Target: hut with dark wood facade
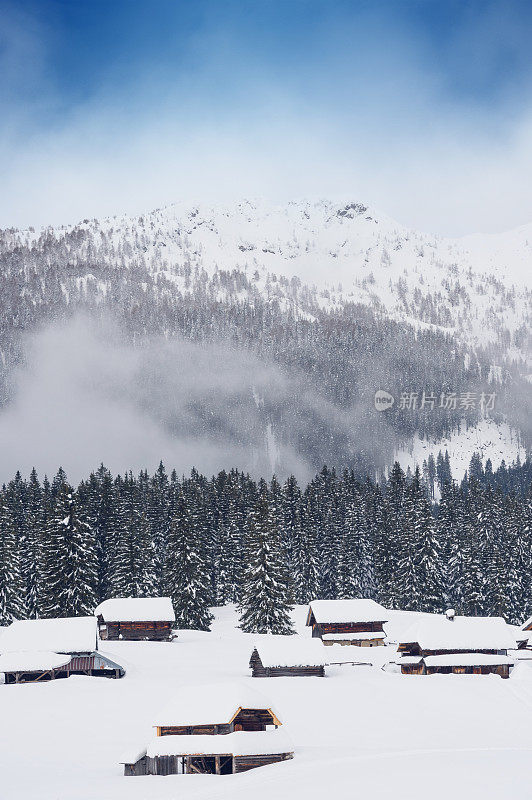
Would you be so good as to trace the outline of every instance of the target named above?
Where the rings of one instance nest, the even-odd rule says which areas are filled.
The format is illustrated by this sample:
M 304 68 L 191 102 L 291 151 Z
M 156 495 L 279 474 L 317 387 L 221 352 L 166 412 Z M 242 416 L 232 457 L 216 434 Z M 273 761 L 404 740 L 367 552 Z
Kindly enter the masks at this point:
M 369 599 L 345 599 L 343 600 L 317 600 L 310 603 L 306 625 L 312 627 L 312 637 L 320 637 L 325 645 L 339 644 L 344 645 L 373 646 L 384 645 L 386 636 L 382 626 L 389 620 L 389 614 L 385 608 L 373 600 Z
M 247 731 L 256 732 L 265 731 L 272 726 L 277 728 L 281 724 L 274 710 L 263 695 L 238 682 L 233 682 L 202 685 L 197 687 L 185 687 L 175 693 L 174 697 L 156 717 L 155 725 L 158 736 L 175 735 L 209 735 L 228 734 L 237 731 Z
M 255 768 L 287 760 L 293 758 L 293 746 L 284 732 L 279 730 L 260 732 L 235 732 L 222 736 L 200 735 L 176 735 L 155 737 L 145 749 L 136 754 L 134 761 L 124 761 L 124 774 L 129 776 L 138 775 L 213 774 L 221 775 L 239 773 Z
M 119 678 L 126 674 L 122 667 L 98 651 L 96 617 L 77 617 L 71 618 L 14 621 L 0 636 L 0 672 L 4 673 L 5 684 L 42 681 L 68 677 L 72 675 L 83 675 Z
M 175 615 L 170 597 L 158 597 L 156 598 L 114 598 L 103 601 L 95 610 L 98 621 L 99 633 L 101 640 L 156 641 L 170 641 L 172 637 L 172 628 L 175 621 Z
M 176 694 L 171 702 L 156 718 L 156 737 L 147 747 L 123 761 L 125 775 L 162 775 L 188 773 L 229 774 L 288 759 L 293 757 L 293 749 L 287 737 L 277 730 L 281 723 L 270 703 L 259 693 L 242 684 L 222 684 L 185 687 Z
M 398 642 L 398 652 L 401 656 L 396 663 L 401 667 L 402 674 L 409 675 L 454 674 L 496 674 L 503 678 L 508 678 L 513 661 L 508 655 L 508 650 L 516 649 L 516 635 L 501 617 L 470 617 L 456 616 L 453 610 L 449 610 L 445 615 L 435 615 L 431 619 L 427 614 L 403 634 L 403 641 Z
M 303 641 L 290 639 L 286 637 L 263 637 L 255 646 L 252 651 L 249 664 L 253 677 L 281 677 L 292 676 L 301 677 L 305 676 L 324 677 L 326 661 L 324 650 L 320 642 L 316 640 Z

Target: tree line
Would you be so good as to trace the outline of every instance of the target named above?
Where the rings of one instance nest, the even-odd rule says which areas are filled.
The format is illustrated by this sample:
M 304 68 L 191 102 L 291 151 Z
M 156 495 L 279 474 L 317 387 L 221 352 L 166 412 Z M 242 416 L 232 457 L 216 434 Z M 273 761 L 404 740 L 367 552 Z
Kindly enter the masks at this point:
M 235 602 L 240 609 L 242 629 L 253 632 L 291 633 L 290 610 L 294 603 L 306 603 L 315 598 L 373 597 L 387 607 L 435 613 L 450 606 L 469 615 L 501 615 L 514 624 L 532 614 L 532 490 L 524 491 L 524 481 L 530 474 L 530 461 L 494 471 L 475 456 L 462 483 L 452 481 L 448 458 L 441 457 L 410 474 L 395 463 L 386 479 L 360 481 L 349 469 L 340 474 L 326 466 L 303 488 L 292 475 L 281 484 L 276 478 L 255 480 L 234 468 L 208 479 L 193 469 L 187 478 L 168 473 L 162 463 L 154 474 L 114 476 L 103 465 L 74 488 L 61 468 L 53 479 L 40 481 L 35 469 L 26 480 L 18 473 L 0 492 L 0 625 L 14 619 L 91 614 L 97 604 L 108 597 L 171 595 L 179 627 L 208 630 L 212 621 L 211 606 Z

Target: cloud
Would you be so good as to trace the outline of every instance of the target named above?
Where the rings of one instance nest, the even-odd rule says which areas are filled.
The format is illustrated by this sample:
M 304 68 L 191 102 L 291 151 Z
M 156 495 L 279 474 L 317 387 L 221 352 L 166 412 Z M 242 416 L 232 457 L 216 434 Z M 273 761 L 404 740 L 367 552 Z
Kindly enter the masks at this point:
M 371 204 L 410 226 L 450 235 L 506 229 L 529 221 L 532 204 L 532 106 L 524 100 L 531 81 L 522 59 L 513 58 L 521 76 L 512 89 L 498 89 L 496 105 L 476 98 L 474 87 L 496 82 L 499 49 L 497 13 L 486 14 L 477 32 L 474 18 L 448 44 L 447 62 L 461 65 L 461 70 L 444 70 L 442 48 L 436 52 L 419 29 L 410 28 L 390 11 L 389 19 L 367 12 L 350 23 L 325 23 L 315 34 L 316 50 L 305 55 L 302 43 L 294 43 L 296 54 L 291 62 L 286 51 L 272 50 L 270 57 L 254 52 L 258 32 L 250 31 L 248 39 L 216 19 L 192 36 L 183 52 L 181 65 L 130 60 L 128 83 L 118 80 L 116 68 L 103 73 L 99 87 L 63 109 L 60 93 L 49 73 L 54 37 L 44 24 L 26 24 L 14 12 L 8 17 L 6 62 L 16 90 L 3 99 L 2 178 L 0 224 L 24 226 L 73 222 L 86 217 L 140 212 L 182 199 L 222 199 L 262 194 L 277 200 L 305 196 L 352 197 Z M 466 41 L 486 67 L 467 71 Z M 514 25 L 503 27 L 519 45 Z
M 154 339 L 138 348 L 120 344 L 119 330 L 110 322 L 99 328 L 87 317 L 79 317 L 67 323 L 50 325 L 26 341 L 26 364 L 14 377 L 15 390 L 12 402 L 0 412 L 0 478 L 7 481 L 18 468 L 26 474 L 35 466 L 40 473 L 54 474 L 60 464 L 76 482 L 102 461 L 115 472 L 155 468 L 160 459 L 179 472 L 188 472 L 193 465 L 207 474 L 235 465 L 258 474 L 268 474 L 275 466 L 307 477 L 309 466 L 289 447 L 280 446 L 278 454 L 268 450 L 266 435 L 267 426 L 253 398 L 273 391 L 279 398 L 287 394 L 287 383 L 278 370 L 264 367 L 253 358 L 220 345 L 206 349 L 189 343 Z
M 125 335 L 110 318 L 103 322 L 81 314 L 69 321 L 48 324 L 25 340 L 24 364 L 12 377 L 12 400 L 0 410 L 0 481 L 8 481 L 17 470 L 28 475 L 34 465 L 40 474 L 53 475 L 61 465 L 74 482 L 81 479 L 102 462 L 115 473 L 155 469 L 161 459 L 170 468 L 186 475 L 193 466 L 208 475 L 235 467 L 257 476 L 295 474 L 300 481 L 308 480 L 326 463 L 358 464 L 361 453 L 371 454 L 377 463 L 386 463 L 393 438 L 386 422 L 373 410 L 373 398 L 380 365 L 375 365 L 375 376 L 367 369 L 359 403 L 341 409 L 311 385 L 309 379 L 292 368 L 288 374 L 278 366 L 225 343 L 195 343 L 152 336 L 136 346 L 124 343 Z M 368 419 L 378 416 L 374 431 Z

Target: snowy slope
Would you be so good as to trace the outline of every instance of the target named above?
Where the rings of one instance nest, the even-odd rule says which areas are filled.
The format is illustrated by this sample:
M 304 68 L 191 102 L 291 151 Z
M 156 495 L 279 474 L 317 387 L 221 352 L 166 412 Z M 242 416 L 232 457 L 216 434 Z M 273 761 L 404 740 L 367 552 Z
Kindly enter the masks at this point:
M 531 322 L 530 274 L 532 267 L 532 224 L 506 234 L 473 236 L 452 240 L 411 230 L 360 202 L 338 204 L 327 200 L 300 200 L 277 205 L 262 199 L 225 205 L 189 204 L 183 202 L 134 218 L 125 216 L 102 220 L 85 221 L 75 228 L 46 229 L 45 234 L 60 237 L 76 229 L 90 234 L 83 247 L 100 242 L 102 233 L 108 236 L 122 259 L 131 261 L 141 255 L 152 267 L 154 276 L 161 275 L 178 285 L 185 294 L 194 284 L 183 271 L 193 274 L 202 271 L 211 278 L 219 270 L 243 272 L 260 294 L 310 316 L 313 305 L 330 310 L 347 302 L 363 303 L 417 327 L 436 327 L 470 343 L 496 342 L 506 329 L 511 335 Z M 13 241 L 33 242 L 42 232 L 13 233 Z M 525 347 L 519 343 L 513 356 L 525 356 Z M 97 289 L 105 294 L 112 287 L 101 281 Z M 89 275 L 80 281 L 95 280 Z M 110 264 L 117 254 L 109 254 Z
M 127 668 L 126 677 L 119 681 L 80 677 L 33 685 L 0 685 L 1 800 L 127 800 L 229 800 L 249 798 L 289 800 L 357 797 L 411 799 L 413 785 L 429 786 L 432 800 L 446 800 L 450 797 L 489 800 L 505 796 L 527 797 L 529 780 L 525 766 L 532 751 L 532 669 L 522 664 L 517 677 L 506 681 L 494 676 L 453 676 L 407 677 L 370 667 L 330 667 L 327 678 L 246 678 L 251 644 L 258 637 L 235 630 L 236 616 L 231 608 L 219 609 L 212 633 L 183 632 L 175 643 L 104 643 L 103 649 Z M 177 688 L 190 684 L 239 679 L 271 698 L 295 747 L 295 760 L 233 776 L 123 777 L 119 762 L 126 750 L 144 745 L 153 737 L 153 717 Z M 370 651 L 376 660 L 394 656 L 394 649 L 381 647 Z M 306 609 L 295 609 L 299 629 L 307 639 L 310 630 L 302 628 Z
M 428 440 L 415 436 L 410 447 L 402 449 L 396 452 L 394 460 L 398 460 L 404 470 L 410 467 L 413 471 L 416 465 L 420 466 L 432 454 L 435 459 L 440 451 L 444 454 L 448 451 L 453 478 L 460 481 L 468 467 L 473 453 L 479 453 L 485 466 L 487 458 L 491 459 L 494 471 L 498 468 L 504 459 L 507 466 L 515 462 L 518 457 L 523 462 L 526 458 L 526 451 L 517 432 L 504 423 L 497 424 L 492 419 L 484 418 L 475 427 L 467 426 L 463 422 L 460 430 L 441 440 Z

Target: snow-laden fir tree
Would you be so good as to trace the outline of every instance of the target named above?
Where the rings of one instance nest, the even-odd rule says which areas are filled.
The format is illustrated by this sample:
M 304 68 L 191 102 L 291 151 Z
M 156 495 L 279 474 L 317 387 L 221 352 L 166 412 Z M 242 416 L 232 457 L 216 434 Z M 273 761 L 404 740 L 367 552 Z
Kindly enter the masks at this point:
M 0 626 L 8 625 L 15 619 L 21 619 L 24 615 L 25 609 L 22 600 L 24 592 L 24 586 L 20 564 L 15 527 L 10 509 L 5 505 L 0 505 Z
M 31 473 L 26 492 L 26 512 L 25 516 L 26 526 L 23 572 L 23 581 L 25 588 L 25 605 L 28 618 L 33 619 L 41 616 L 41 604 L 42 578 L 44 559 L 43 546 L 45 531 L 45 513 L 43 491 L 34 468 Z
M 460 499 L 456 487 L 449 483 L 445 482 L 442 487 L 442 492 L 435 522 L 437 540 L 443 544 L 442 561 L 442 572 L 444 588 L 444 597 L 446 607 L 458 610 L 462 609 L 463 599 L 462 591 L 464 568 L 464 532 L 460 522 Z
M 406 487 L 402 508 L 399 516 L 394 521 L 396 533 L 395 542 L 397 549 L 393 607 L 405 610 L 417 610 L 420 598 L 420 589 L 416 569 L 415 539 L 416 535 L 416 517 L 414 493 L 411 484 Z
M 285 567 L 282 560 L 282 549 L 275 523 L 270 512 L 267 494 L 263 491 L 253 510 L 248 516 L 246 530 L 246 549 L 247 566 L 244 576 L 244 584 L 240 606 L 241 610 L 240 625 L 243 631 L 251 633 L 266 633 L 286 635 L 294 633 L 290 616 L 290 591 Z
M 115 549 L 119 536 L 120 498 L 110 471 L 102 464 L 95 473 L 92 473 L 86 486 L 86 505 L 88 516 L 88 521 L 94 531 L 97 563 L 97 595 L 98 603 L 112 595 L 112 571 L 115 564 Z
M 167 591 L 171 597 L 176 616 L 177 628 L 209 631 L 213 616 L 209 609 L 210 592 L 208 567 L 203 556 L 200 539 L 195 531 L 186 503 L 185 498 L 182 494 L 178 500 L 174 515 L 171 522 L 167 541 L 166 554 L 165 582 Z
M 45 572 L 46 590 L 43 602 L 43 615 L 49 617 L 83 616 L 92 613 L 96 604 L 96 561 L 94 535 L 90 527 L 77 513 L 76 498 L 72 489 L 66 482 L 61 479 L 55 482 L 55 504 L 47 526 L 46 543 L 46 565 Z
M 415 610 L 428 612 L 443 611 L 444 599 L 444 589 L 441 559 L 441 546 L 436 532 L 426 487 L 421 483 L 419 469 L 417 467 L 410 490 L 412 497 L 414 514 L 412 547 L 413 546 L 414 567 L 416 574 L 417 600 Z
M 112 550 L 113 562 L 110 581 L 112 595 L 120 597 L 141 597 L 152 596 L 156 591 L 157 579 L 155 573 L 154 545 L 150 535 L 150 526 L 145 507 L 146 495 L 144 478 L 138 486 L 130 473 L 120 484 L 120 500 L 114 514 L 115 534 Z

